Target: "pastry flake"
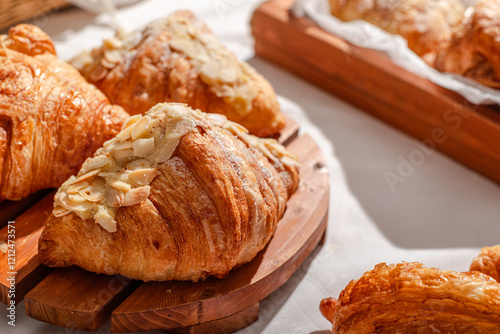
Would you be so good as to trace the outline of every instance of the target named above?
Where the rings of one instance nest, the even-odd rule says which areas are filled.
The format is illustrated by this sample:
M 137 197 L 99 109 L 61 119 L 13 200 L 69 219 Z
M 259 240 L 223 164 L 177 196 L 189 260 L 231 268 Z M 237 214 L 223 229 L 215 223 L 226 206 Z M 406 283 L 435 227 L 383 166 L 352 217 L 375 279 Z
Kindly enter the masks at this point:
M 500 245 L 495 246 L 482 248 L 479 255 L 474 258 L 469 271 L 475 271 L 483 273 L 491 277 L 500 282 Z

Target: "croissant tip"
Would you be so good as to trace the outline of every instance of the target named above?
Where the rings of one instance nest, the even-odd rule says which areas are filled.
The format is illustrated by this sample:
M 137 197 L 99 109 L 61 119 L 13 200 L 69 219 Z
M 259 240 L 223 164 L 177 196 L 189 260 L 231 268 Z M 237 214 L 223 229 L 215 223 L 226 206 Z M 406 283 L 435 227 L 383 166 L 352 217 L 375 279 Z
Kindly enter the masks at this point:
M 321 301 L 320 306 L 320 310 L 322 315 L 328 320 L 333 323 L 335 308 L 337 301 L 337 299 L 330 297 L 329 298 L 325 298 Z

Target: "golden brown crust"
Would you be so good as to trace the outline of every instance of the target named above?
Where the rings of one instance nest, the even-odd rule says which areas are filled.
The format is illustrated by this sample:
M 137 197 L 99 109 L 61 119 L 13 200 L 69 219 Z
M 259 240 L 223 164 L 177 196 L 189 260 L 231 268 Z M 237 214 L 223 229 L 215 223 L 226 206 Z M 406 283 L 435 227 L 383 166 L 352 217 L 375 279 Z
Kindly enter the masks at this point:
M 10 29 L 8 36 L 0 35 L 0 200 L 7 199 L 17 200 L 40 189 L 58 186 L 71 175 L 77 172 L 82 162 L 108 139 L 117 133 L 128 116 L 121 107 L 111 105 L 106 97 L 92 85 L 88 84 L 74 68 L 56 58 L 54 47 L 49 37 L 37 27 L 29 25 L 19 25 Z
M 84 220 L 72 212 L 61 217 L 50 216 L 39 240 L 39 256 L 43 263 L 50 266 L 63 266 L 76 265 L 97 273 L 118 274 L 145 281 L 180 280 L 196 281 L 210 276 L 223 277 L 232 269 L 252 260 L 259 251 L 269 242 L 284 211 L 287 199 L 298 185 L 298 168 L 266 158 L 259 149 L 243 141 L 230 132 L 201 119 L 193 130 L 182 136 L 172 156 L 155 167 L 160 173 L 151 181 L 149 198 L 135 205 L 118 207 L 116 215 L 116 232 L 110 233 L 92 219 Z
M 464 20 L 459 30 L 454 34 L 451 42 L 448 48 L 440 54 L 436 62 L 436 68 L 441 71 L 448 72 L 457 73 L 475 80 L 487 86 L 495 88 L 500 88 L 500 1 L 496 0 L 484 0 L 478 2 L 468 11 Z
M 409 48 L 417 54 L 430 62 L 440 50 L 447 46 L 453 31 L 460 24 L 465 8 L 459 0 L 378 0 L 371 1 L 364 0 L 330 0 L 331 13 L 343 21 L 349 21 L 361 19 L 371 23 L 391 33 L 400 35 L 407 39 Z
M 365 273 L 360 279 L 350 282 L 333 305 L 332 300 L 322 303 L 322 310 L 328 319 L 332 319 L 334 333 L 366 334 L 372 333 L 497 333 L 500 320 L 500 284 L 488 276 L 480 273 L 463 273 L 424 267 L 418 262 L 393 265 L 379 264 L 372 270 Z
M 214 90 L 207 77 L 191 58 L 183 50 L 189 51 L 186 43 L 172 44 L 176 33 L 175 23 L 181 22 L 189 31 L 189 41 L 194 40 L 201 36 L 201 41 L 209 40 L 212 44 L 198 44 L 207 50 L 215 50 L 223 48 L 206 25 L 201 22 L 190 11 L 180 11 L 164 19 L 152 23 L 141 33 L 137 32 L 121 39 L 109 40 L 101 47 L 92 51 L 92 58 L 82 61 L 82 57 L 77 57 L 73 63 L 88 80 L 104 92 L 112 102 L 120 105 L 131 114 L 144 113 L 159 102 L 177 102 L 186 103 L 192 107 L 210 113 L 221 113 L 231 120 L 243 125 L 253 134 L 260 136 L 276 135 L 285 125 L 285 120 L 281 112 L 273 89 L 267 81 L 246 63 L 237 62 L 235 56 L 225 51 L 224 57 L 215 59 L 220 60 L 229 59 L 232 66 L 227 66 L 227 74 L 240 73 L 240 78 L 233 83 L 237 86 L 242 79 L 250 85 L 244 89 L 253 91 L 247 96 L 231 100 L 232 94 L 239 89 L 231 83 L 228 90 Z M 212 58 L 208 64 L 218 73 L 220 69 Z M 205 50 L 193 50 L 192 55 L 206 55 Z
M 495 246 L 482 248 L 479 255 L 473 259 L 470 269 L 472 271 L 477 271 L 485 274 L 491 277 L 500 282 L 500 245 Z

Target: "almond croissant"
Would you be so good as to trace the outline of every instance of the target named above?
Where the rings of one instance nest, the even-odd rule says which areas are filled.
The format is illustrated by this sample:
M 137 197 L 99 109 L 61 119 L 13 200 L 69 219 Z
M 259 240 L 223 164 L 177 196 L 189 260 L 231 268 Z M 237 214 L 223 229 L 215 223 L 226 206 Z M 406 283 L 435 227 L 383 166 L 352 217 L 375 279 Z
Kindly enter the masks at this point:
M 129 115 L 120 107 L 111 105 L 108 100 L 100 91 L 90 84 L 71 66 L 57 59 L 53 43 L 45 33 L 35 26 L 22 24 L 10 29 L 8 35 L 0 35 L 0 199 L 18 200 L 40 189 L 59 186 L 71 175 L 76 173 L 85 159 L 101 146 L 103 142 L 117 134 Z
M 119 31 L 115 38 L 105 40 L 102 46 L 93 50 L 91 54 L 84 53 L 74 59 L 72 64 L 80 70 L 84 77 L 104 92 L 112 102 L 121 106 L 131 114 L 144 113 L 159 102 L 181 102 L 206 112 L 224 114 L 228 119 L 242 124 L 253 134 L 260 136 L 276 135 L 285 125 L 284 117 L 280 111 L 276 96 L 270 84 L 250 66 L 246 63 L 238 61 L 234 54 L 227 50 L 205 24 L 201 22 L 189 11 L 181 11 L 161 20 L 154 21 L 141 32 L 124 33 Z
M 295 161 L 284 148 L 273 139 L 261 139 L 248 134 L 245 129 L 217 114 L 205 114 L 181 104 L 157 104 L 144 116 L 134 115 L 117 136 L 108 142 L 84 163 L 78 175 L 67 180 L 56 193 L 53 215 L 49 217 L 39 241 L 39 256 L 44 264 L 55 267 L 76 265 L 97 273 L 118 274 L 141 280 L 200 280 L 210 275 L 223 277 L 233 268 L 250 261 L 262 250 L 274 233 L 278 221 L 284 212 L 286 201 L 298 184 L 298 172 Z
M 356 281 L 351 281 L 341 293 L 338 300 L 330 298 L 322 300 L 320 308 L 324 316 L 333 323 L 333 333 L 365 334 L 376 333 L 499 333 L 500 315 L 500 284 L 490 277 L 480 273 L 464 273 L 423 267 L 419 262 L 392 265 L 380 264 Z

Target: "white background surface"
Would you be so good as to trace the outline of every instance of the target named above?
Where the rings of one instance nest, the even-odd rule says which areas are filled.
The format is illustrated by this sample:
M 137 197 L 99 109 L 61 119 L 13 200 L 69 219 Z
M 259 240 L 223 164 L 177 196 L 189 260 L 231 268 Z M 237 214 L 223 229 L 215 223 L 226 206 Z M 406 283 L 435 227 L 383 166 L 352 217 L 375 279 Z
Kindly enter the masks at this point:
M 254 55 L 249 25 L 251 14 L 259 2 L 238 0 L 158 1 L 141 1 L 130 7 L 120 9 L 118 17 L 127 29 L 140 27 L 153 19 L 165 16 L 177 9 L 189 8 L 208 24 L 227 46 L 241 58 L 247 60 L 272 83 L 280 98 L 283 109 L 299 121 L 303 131 L 309 132 L 321 146 L 328 158 L 331 177 L 331 202 L 326 244 L 314 252 L 282 288 L 262 301 L 259 320 L 240 333 L 327 333 L 331 326 L 319 313 L 318 306 L 321 299 L 328 296 L 337 296 L 346 284 L 381 262 L 419 261 L 428 266 L 465 271 L 481 246 L 500 243 L 500 187 L 443 155 L 436 152 L 427 157 L 409 176 L 392 191 L 383 174 L 388 171 L 396 173 L 401 158 L 407 159 L 419 149 L 418 142 L 297 77 Z M 75 9 L 71 9 L 35 21 L 55 39 L 59 56 L 66 60 L 83 49 L 99 45 L 102 38 L 114 34 L 105 15 L 97 16 Z M 0 333 L 69 333 L 73 332 L 27 318 L 24 314 L 24 302 L 17 308 L 17 324 L 15 328 L 7 326 L 3 306 Z M 109 333 L 109 323 L 98 332 Z

